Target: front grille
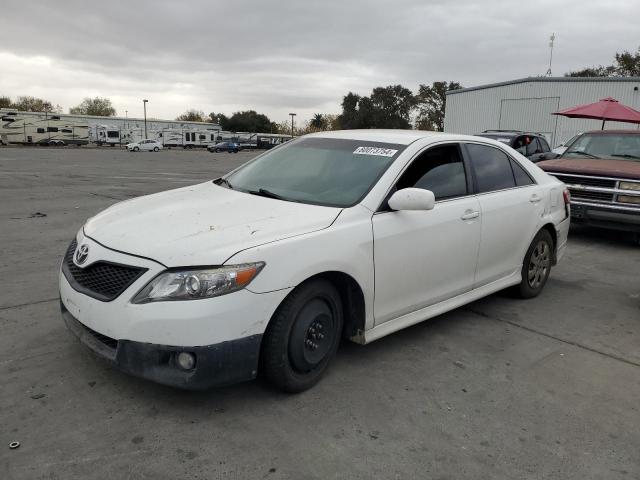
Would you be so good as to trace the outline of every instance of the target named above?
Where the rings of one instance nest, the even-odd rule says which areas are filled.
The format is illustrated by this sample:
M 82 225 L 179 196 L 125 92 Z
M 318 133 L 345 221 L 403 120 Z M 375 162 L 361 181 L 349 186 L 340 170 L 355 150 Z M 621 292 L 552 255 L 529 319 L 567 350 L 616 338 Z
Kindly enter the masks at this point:
M 570 193 L 572 198 L 578 200 L 593 200 L 598 201 L 613 202 L 614 193 L 584 190 L 577 190 L 569 188 Z
M 74 289 L 102 301 L 111 301 L 116 298 L 148 269 L 100 261 L 96 262 L 84 268 L 80 268 L 74 263 L 73 258 L 78 243 L 74 240 L 70 245 L 65 255 L 62 267 L 63 273 Z
M 559 180 L 568 185 L 579 185 L 599 187 L 606 188 L 615 188 L 616 184 L 616 180 L 600 178 L 588 177 L 576 176 L 572 176 L 552 173 L 550 174 L 554 176 Z

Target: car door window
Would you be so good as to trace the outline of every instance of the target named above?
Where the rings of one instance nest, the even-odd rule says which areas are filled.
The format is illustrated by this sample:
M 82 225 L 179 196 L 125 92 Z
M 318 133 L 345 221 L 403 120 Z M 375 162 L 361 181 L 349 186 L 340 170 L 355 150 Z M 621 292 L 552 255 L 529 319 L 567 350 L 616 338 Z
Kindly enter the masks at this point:
M 467 144 L 467 149 L 471 158 L 471 162 L 476 175 L 476 179 L 479 193 L 483 193 L 515 187 L 516 185 L 509 158 L 506 154 L 497 148 L 485 145 L 475 144 Z
M 529 142 L 526 146 L 526 156 L 528 157 L 538 153 L 542 153 L 539 145 L 538 140 L 536 137 L 528 137 L 529 141 Z
M 461 154 L 458 145 L 447 145 L 432 148 L 423 153 L 417 158 L 413 162 L 402 175 L 396 185 L 396 189 L 408 188 L 412 187 L 430 190 L 434 193 L 436 200 L 465 196 L 468 192 L 467 179 Z
M 514 141 L 512 147 L 514 149 L 520 153 L 524 155 L 526 155 L 526 151 L 527 145 L 525 136 L 518 136 Z
M 543 138 L 538 138 L 541 148 L 541 153 L 545 153 L 550 151 L 550 148 L 548 142 Z

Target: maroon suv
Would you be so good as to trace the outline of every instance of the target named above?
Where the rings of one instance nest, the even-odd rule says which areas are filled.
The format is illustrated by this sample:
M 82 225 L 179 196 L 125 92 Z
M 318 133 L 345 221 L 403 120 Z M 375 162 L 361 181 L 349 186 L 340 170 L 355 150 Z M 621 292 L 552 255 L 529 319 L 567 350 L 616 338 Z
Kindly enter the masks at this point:
M 636 232 L 636 238 L 640 239 L 640 130 L 603 130 L 586 132 L 578 136 L 561 156 L 555 159 L 541 162 L 536 165 L 566 184 L 571 194 L 571 216 L 574 223 L 585 223 L 600 227 Z

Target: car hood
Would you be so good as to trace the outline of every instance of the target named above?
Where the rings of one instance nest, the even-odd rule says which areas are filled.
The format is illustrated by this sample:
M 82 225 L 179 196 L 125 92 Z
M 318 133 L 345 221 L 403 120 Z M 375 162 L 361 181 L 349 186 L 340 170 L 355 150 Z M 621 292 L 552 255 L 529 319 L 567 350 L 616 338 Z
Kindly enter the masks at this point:
M 221 187 L 211 182 L 137 198 L 116 204 L 88 220 L 84 227 L 84 233 L 108 248 L 153 259 L 168 267 L 187 266 L 219 265 L 239 251 L 266 243 L 327 228 L 336 218 L 342 209 L 283 201 L 249 194 Z
M 548 172 L 568 173 L 572 174 L 602 176 L 618 178 L 640 179 L 640 161 L 626 160 L 603 159 L 581 158 L 559 158 L 561 159 L 550 160 L 539 162 L 535 165 Z

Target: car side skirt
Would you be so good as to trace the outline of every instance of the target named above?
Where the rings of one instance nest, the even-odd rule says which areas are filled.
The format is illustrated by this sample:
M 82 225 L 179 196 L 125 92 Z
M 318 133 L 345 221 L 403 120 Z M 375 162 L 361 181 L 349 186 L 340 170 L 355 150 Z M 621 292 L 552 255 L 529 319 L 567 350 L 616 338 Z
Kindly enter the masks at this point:
M 519 269 L 508 276 L 452 298 L 401 316 L 383 323 L 352 338 L 356 343 L 367 344 L 392 333 L 442 314 L 501 290 L 511 286 L 517 285 L 521 280 L 521 273 Z

